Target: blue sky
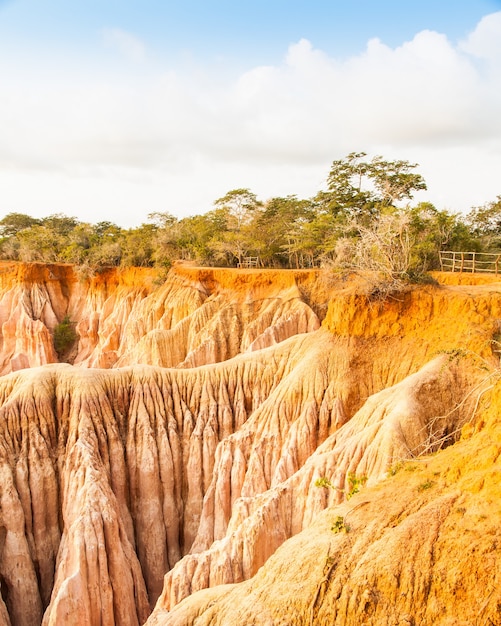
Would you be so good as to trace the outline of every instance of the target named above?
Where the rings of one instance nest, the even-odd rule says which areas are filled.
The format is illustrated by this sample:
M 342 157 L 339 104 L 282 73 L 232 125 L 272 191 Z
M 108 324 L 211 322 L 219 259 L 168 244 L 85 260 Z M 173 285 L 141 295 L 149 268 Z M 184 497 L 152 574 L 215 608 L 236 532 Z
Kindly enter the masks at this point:
M 170 1 L 152 0 L 132 1 L 122 0 L 51 0 L 3 0 L 4 13 L 0 28 L 1 38 L 14 39 L 28 46 L 45 45 L 55 49 L 91 50 L 101 29 L 115 27 L 133 33 L 160 53 L 177 55 L 187 50 L 197 56 L 235 56 L 242 61 L 252 63 L 278 59 L 288 45 L 303 38 L 308 39 L 317 47 L 332 55 L 352 54 L 361 51 L 369 39 L 377 37 L 392 47 L 412 38 L 420 30 L 428 29 L 446 33 L 452 40 L 464 37 L 484 15 L 501 9 L 501 3 L 493 0 L 459 0 L 455 2 L 424 0 L 416 2 L 360 0 L 355 1 L 327 0 L 256 0 L 246 2 L 199 0 Z
M 415 2 L 256 0 L 252 2 L 128 0 L 0 0 L 0 216 L 14 210 L 40 216 L 60 211 L 92 222 L 107 219 L 129 227 L 143 222 L 151 211 L 168 211 L 179 217 L 209 210 L 214 200 L 233 188 L 250 187 L 261 199 L 293 193 L 306 198 L 323 187 L 331 162 L 355 150 L 418 162 L 430 189 L 416 200 L 430 200 L 440 208 L 464 211 L 501 195 L 501 1 Z

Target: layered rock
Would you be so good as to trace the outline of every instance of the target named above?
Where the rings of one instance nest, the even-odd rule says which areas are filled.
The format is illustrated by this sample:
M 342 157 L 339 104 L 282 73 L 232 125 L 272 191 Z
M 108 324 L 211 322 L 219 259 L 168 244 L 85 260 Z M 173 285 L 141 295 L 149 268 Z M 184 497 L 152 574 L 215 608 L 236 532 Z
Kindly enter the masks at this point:
M 354 281 L 328 285 L 317 272 L 241 272 L 177 267 L 160 287 L 153 285 L 153 274 L 107 273 L 79 283 L 72 269 L 63 265 L 58 279 L 55 269 L 32 266 L 3 282 L 4 369 L 15 368 L 19 353 L 34 361 L 45 332 L 32 333 L 32 343 L 13 348 L 18 314 L 32 330 L 39 322 L 48 333 L 66 313 L 77 323 L 79 338 L 70 365 L 55 364 L 16 371 L 0 378 L 0 624 L 143 624 L 154 607 L 151 624 L 232 623 L 394 623 L 398 611 L 416 623 L 431 624 L 451 593 L 452 578 L 431 596 L 429 581 L 438 573 L 434 559 L 422 559 L 423 575 L 412 578 L 403 547 L 407 540 L 414 559 L 439 545 L 441 568 L 453 543 L 456 480 L 477 480 L 453 462 L 455 446 L 431 459 L 409 463 L 397 474 L 391 506 L 378 508 L 378 494 L 388 494 L 386 477 L 403 463 L 448 446 L 458 439 L 463 425 L 475 418 L 479 431 L 463 444 L 465 453 L 486 455 L 480 417 L 498 371 L 495 343 L 501 317 L 501 294 L 492 287 L 475 294 L 475 287 L 420 288 L 384 302 L 367 301 Z M 393 584 L 384 568 L 384 535 L 398 563 L 399 579 Z M 296 595 L 291 612 L 271 592 L 283 584 Z M 329 529 L 337 515 L 359 533 L 332 533 Z M 361 494 L 347 501 L 354 475 L 366 482 Z M 482 594 L 485 618 L 492 619 L 493 595 Z M 305 566 L 287 557 L 290 544 L 304 556 Z M 395 598 L 403 580 L 413 600 Z M 413 523 L 423 528 L 418 541 L 409 539 Z M 485 471 L 494 471 L 498 458 L 493 451 Z M 406 484 L 402 477 L 416 477 L 426 468 L 420 482 Z M 432 464 L 448 457 L 447 471 Z M 495 563 L 495 558 L 484 545 L 480 551 Z M 467 603 L 469 584 L 464 585 L 462 602 Z M 358 605 L 353 605 L 346 587 L 352 589 Z M 489 424 L 496 429 L 496 415 L 491 414 Z
M 335 419 L 329 438 L 309 449 L 304 441 L 304 433 L 321 432 L 323 423 L 312 420 L 312 411 L 308 408 L 305 423 L 298 419 L 290 430 L 293 446 L 287 436 L 269 449 L 281 450 L 280 457 L 273 463 L 274 469 L 268 482 L 263 462 L 269 455 L 266 435 L 256 434 L 259 444 L 249 446 L 247 431 L 255 432 L 254 416 L 234 435 L 219 446 L 213 483 L 206 494 L 200 530 L 191 555 L 184 558 L 167 574 L 163 594 L 157 608 L 170 608 L 194 591 L 219 584 L 238 582 L 250 578 L 285 540 L 308 527 L 319 513 L 328 506 L 343 501 L 353 488 L 350 481 L 358 480 L 370 486 L 385 478 L 389 468 L 402 461 L 436 449 L 447 435 L 466 419 L 464 410 L 469 403 L 454 410 L 456 398 L 463 393 L 464 383 L 456 369 L 447 367 L 447 358 L 442 356 L 394 386 L 373 395 L 349 421 L 337 430 Z M 300 463 L 300 452 L 306 452 L 306 462 Z M 318 486 L 318 479 L 328 479 L 324 487 Z M 269 429 L 276 434 L 276 424 Z M 235 466 L 240 469 L 235 479 Z
M 213 476 L 215 454 L 218 443 L 240 427 L 281 382 L 277 370 L 285 375 L 299 362 L 305 348 L 305 336 L 274 349 L 270 359 L 264 350 L 260 358 L 241 356 L 229 363 L 190 370 L 161 370 L 152 368 L 93 371 L 58 365 L 36 368 L 9 375 L 0 381 L 2 407 L 0 411 L 3 500 L 0 527 L 7 529 L 0 568 L 6 606 L 15 624 L 39 623 L 45 609 L 44 624 L 66 623 L 95 624 L 99 616 L 107 623 L 143 623 L 162 588 L 164 574 L 190 546 L 198 528 L 203 498 Z M 34 607 L 28 611 L 25 596 L 31 597 Z
M 158 607 L 148 622 L 149 626 L 172 626 L 176 625 L 219 626 L 236 623 L 252 624 L 329 625 L 381 625 L 464 626 L 501 623 L 501 577 L 499 563 L 501 496 L 499 476 L 501 469 L 501 434 L 499 424 L 501 388 L 498 383 L 489 421 L 465 432 L 466 439 L 436 456 L 408 462 L 396 467 L 385 481 L 320 514 L 308 528 L 282 545 L 250 581 L 223 585 L 195 593 L 170 611 Z
M 13 264 L 2 263 L 0 277 L 1 373 L 59 361 L 51 339 L 55 328 L 66 315 L 74 322 L 78 340 L 67 360 L 78 366 L 108 368 L 140 363 L 170 367 L 189 367 L 224 361 L 242 352 L 256 350 L 279 342 L 294 335 L 315 330 L 320 326 L 319 318 L 303 300 L 301 284 L 315 282 L 315 272 L 285 274 L 271 271 L 255 274 L 243 270 L 234 273 L 222 270 L 196 270 L 180 264 L 172 270 L 163 284 L 159 284 L 156 270 L 134 268 L 126 269 L 110 268 L 88 278 L 83 278 L 69 265 Z
M 90 278 L 83 278 L 71 265 L 20 264 L 1 262 L 0 270 L 0 373 L 3 374 L 25 368 L 57 362 L 58 358 L 53 343 L 54 328 L 67 316 L 74 322 L 80 339 L 69 355 L 69 360 L 85 363 L 94 350 L 98 347 L 100 366 L 111 366 L 117 359 L 110 351 L 110 346 L 121 338 L 124 315 L 131 306 L 131 302 L 141 300 L 153 290 L 154 273 L 148 270 L 131 269 L 123 271 L 112 268 Z M 114 316 L 115 320 L 107 327 L 105 321 Z

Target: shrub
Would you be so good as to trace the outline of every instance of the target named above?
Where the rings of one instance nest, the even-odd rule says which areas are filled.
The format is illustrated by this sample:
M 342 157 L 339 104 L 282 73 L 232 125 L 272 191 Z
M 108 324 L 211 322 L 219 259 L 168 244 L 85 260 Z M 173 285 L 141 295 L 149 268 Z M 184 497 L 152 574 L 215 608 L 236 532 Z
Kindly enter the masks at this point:
M 54 347 L 60 359 L 74 344 L 77 338 L 77 334 L 74 327 L 74 324 L 67 314 L 63 319 L 54 329 Z
M 428 480 L 418 486 L 417 488 L 419 492 L 422 492 L 431 488 L 435 485 L 435 482 L 430 480 Z
M 358 476 L 351 472 L 348 475 L 348 481 L 350 489 L 347 494 L 347 499 L 349 499 L 354 495 L 359 492 L 361 487 L 364 486 L 368 479 L 366 475 Z
M 337 533 L 343 532 L 348 533 L 350 530 L 350 526 L 345 523 L 345 519 L 341 516 L 337 516 L 332 527 L 331 528 L 332 532 Z

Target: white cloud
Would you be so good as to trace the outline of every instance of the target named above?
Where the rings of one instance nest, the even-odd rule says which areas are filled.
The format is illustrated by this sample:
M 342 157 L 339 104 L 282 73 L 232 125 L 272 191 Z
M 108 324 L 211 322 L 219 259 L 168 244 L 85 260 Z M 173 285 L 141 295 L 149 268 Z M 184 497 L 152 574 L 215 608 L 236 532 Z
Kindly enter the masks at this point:
M 146 57 L 146 46 L 139 38 L 119 28 L 106 28 L 102 30 L 101 34 L 105 45 L 116 50 L 125 57 L 130 60 L 136 62 L 143 61 Z
M 474 30 L 460 46 L 465 52 L 477 57 L 489 61 L 500 61 L 501 53 L 501 47 L 500 43 L 501 37 L 501 11 L 486 16 L 482 19 Z
M 250 187 L 263 199 L 280 194 L 311 195 L 323 186 L 331 161 L 355 150 L 418 161 L 429 183 L 431 200 L 449 208 L 466 209 L 501 194 L 493 168 L 501 163 L 501 12 L 486 16 L 466 40 L 456 45 L 441 34 L 426 30 L 394 49 L 375 38 L 360 55 L 344 60 L 332 58 L 305 39 L 291 45 L 281 64 L 256 67 L 230 81 L 214 80 L 209 66 L 190 71 L 151 65 L 144 44 L 132 35 L 116 28 L 103 31 L 104 41 L 125 56 L 123 67 L 72 66 L 35 73 L 19 61 L 17 65 L 0 49 L 0 211 L 50 205 L 72 214 L 92 205 L 99 207 L 95 219 L 103 219 L 104 204 L 109 207 L 111 220 L 140 222 L 150 210 L 170 210 L 177 214 L 208 210 L 213 200 L 231 188 Z M 130 71 L 129 60 L 141 61 L 141 71 Z

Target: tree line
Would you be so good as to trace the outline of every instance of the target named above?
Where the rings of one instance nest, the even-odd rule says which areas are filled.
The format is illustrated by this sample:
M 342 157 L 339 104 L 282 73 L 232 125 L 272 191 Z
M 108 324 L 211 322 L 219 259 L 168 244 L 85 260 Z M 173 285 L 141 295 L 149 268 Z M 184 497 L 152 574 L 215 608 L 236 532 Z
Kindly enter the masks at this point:
M 32 262 L 68 262 L 91 270 L 105 266 L 153 266 L 168 267 L 174 260 L 190 260 L 202 265 L 236 266 L 249 256 L 257 257 L 263 267 L 304 268 L 322 265 L 354 266 L 391 272 L 409 277 L 437 267 L 439 250 L 494 251 L 501 249 L 501 196 L 481 207 L 473 208 L 466 216 L 438 209 L 430 202 L 411 203 L 415 193 L 426 188 L 425 179 L 416 171 L 417 165 L 404 160 L 367 159 L 366 153 L 360 151 L 333 162 L 326 183 L 326 188 L 311 198 L 302 199 L 292 195 L 261 201 L 247 188 L 233 189 L 214 202 L 212 209 L 205 213 L 179 219 L 167 212 L 149 213 L 146 222 L 135 228 L 125 229 L 107 220 L 92 224 L 61 214 L 54 214 L 44 218 L 34 218 L 23 213 L 9 212 L 0 222 L 0 258 Z

